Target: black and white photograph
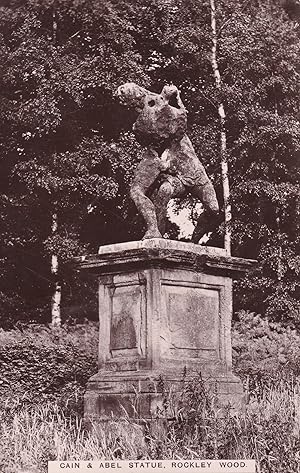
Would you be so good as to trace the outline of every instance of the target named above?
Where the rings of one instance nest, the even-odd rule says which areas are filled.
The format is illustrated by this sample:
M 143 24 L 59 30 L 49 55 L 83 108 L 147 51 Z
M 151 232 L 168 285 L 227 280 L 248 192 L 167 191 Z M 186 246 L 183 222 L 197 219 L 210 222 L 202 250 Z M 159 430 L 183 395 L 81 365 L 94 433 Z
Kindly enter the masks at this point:
M 300 0 L 0 0 L 0 473 L 127 472 L 170 473 L 300 473 Z

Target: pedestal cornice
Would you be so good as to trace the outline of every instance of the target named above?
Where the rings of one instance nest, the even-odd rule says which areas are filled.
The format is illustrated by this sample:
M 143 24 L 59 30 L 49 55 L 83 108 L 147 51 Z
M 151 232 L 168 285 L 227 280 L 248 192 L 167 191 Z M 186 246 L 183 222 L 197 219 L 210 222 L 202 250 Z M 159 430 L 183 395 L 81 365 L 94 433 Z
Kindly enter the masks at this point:
M 163 239 L 148 239 L 150 240 L 135 241 L 102 246 L 99 250 L 99 254 L 93 254 L 75 258 L 73 259 L 75 269 L 96 274 L 106 274 L 118 272 L 151 268 L 188 269 L 196 272 L 201 271 L 205 273 L 229 276 L 233 278 L 241 276 L 247 271 L 253 268 L 257 261 L 253 260 L 229 256 L 224 249 L 212 247 L 206 247 L 194 244 Z

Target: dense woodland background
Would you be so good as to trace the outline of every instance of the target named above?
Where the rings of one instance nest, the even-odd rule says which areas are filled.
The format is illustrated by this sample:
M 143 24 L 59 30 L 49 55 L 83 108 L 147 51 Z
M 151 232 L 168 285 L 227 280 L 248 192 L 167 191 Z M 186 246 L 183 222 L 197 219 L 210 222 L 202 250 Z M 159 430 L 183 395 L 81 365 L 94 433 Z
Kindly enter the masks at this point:
M 220 0 L 216 1 L 216 22 L 217 60 L 221 78 L 220 88 L 216 86 L 212 65 L 211 1 L 202 0 L 0 0 L 0 154 L 1 166 L 0 223 L 0 313 L 2 327 L 6 328 L 21 322 L 51 322 L 51 296 L 61 287 L 62 321 L 97 317 L 92 281 L 80 282 L 68 263 L 70 257 L 96 251 L 100 244 L 140 239 L 143 225 L 127 193 L 134 168 L 140 157 L 140 149 L 131 132 L 133 117 L 117 103 L 113 93 L 122 82 L 134 81 L 156 92 L 171 81 L 178 86 L 189 113 L 189 135 L 216 188 L 222 206 L 222 195 L 219 103 L 224 105 L 232 215 L 232 251 L 234 255 L 258 259 L 259 265 L 255 271 L 236 285 L 235 311 L 244 309 L 297 328 L 300 323 L 300 208 L 299 199 L 300 129 L 299 124 L 300 86 L 300 3 L 296 0 Z M 223 227 L 210 236 L 209 244 L 223 246 Z M 178 233 L 176 226 L 170 223 L 168 233 L 173 239 Z M 193 206 L 193 201 L 177 204 Z
M 261 473 L 298 472 L 300 449 L 300 197 L 300 124 L 300 0 L 0 0 L 0 364 L 0 470 L 6 473 L 21 471 L 46 473 L 48 460 L 150 459 L 173 458 L 254 458 Z M 235 321 L 232 330 L 234 372 L 243 380 L 246 400 L 245 411 L 219 418 L 214 396 L 198 378 L 182 386 L 181 403 L 174 403 L 174 416 L 162 438 L 154 433 L 144 437 L 138 425 L 126 418 L 94 433 L 85 431 L 82 419 L 83 395 L 88 378 L 97 371 L 98 335 L 95 280 L 81 278 L 71 269 L 70 258 L 88 252 L 96 252 L 100 244 L 140 239 L 143 225 L 127 193 L 133 173 L 141 151 L 130 130 L 135 117 L 117 103 L 113 91 L 125 81 L 134 81 L 157 92 L 170 81 L 178 86 L 189 113 L 188 134 L 213 181 L 222 207 L 224 169 L 227 165 L 230 184 L 231 225 L 232 255 L 258 259 L 257 269 L 235 285 Z M 209 245 L 224 246 L 224 227 L 210 235 Z M 193 221 L 197 215 L 194 201 L 187 199 L 174 208 L 190 207 Z M 172 391 L 162 384 L 165 405 L 173 404 Z M 180 230 L 169 222 L 168 237 L 176 239 Z M 61 318 L 64 326 L 56 330 Z

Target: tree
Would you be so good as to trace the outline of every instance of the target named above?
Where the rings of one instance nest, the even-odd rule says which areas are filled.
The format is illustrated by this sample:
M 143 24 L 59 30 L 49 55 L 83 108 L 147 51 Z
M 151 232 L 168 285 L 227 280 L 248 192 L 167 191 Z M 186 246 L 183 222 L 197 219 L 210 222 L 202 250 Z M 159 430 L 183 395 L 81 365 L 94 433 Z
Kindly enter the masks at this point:
M 259 259 L 259 266 L 254 274 L 240 282 L 236 292 L 236 307 L 254 310 L 275 318 L 295 323 L 299 321 L 299 197 L 299 23 L 294 14 L 286 13 L 281 1 L 258 0 L 254 2 L 219 0 L 216 8 L 218 67 L 223 86 L 217 88 L 212 66 L 211 0 L 127 0 L 83 1 L 67 0 L 18 0 L 0 8 L 0 62 L 2 71 L 0 100 L 2 188 L 0 216 L 4 229 L 1 236 L 2 300 L 9 314 L 18 309 L 17 318 L 26 310 L 36 318 L 41 316 L 55 286 L 50 269 L 51 254 L 61 259 L 58 278 L 62 283 L 62 304 L 71 299 L 65 290 L 70 281 L 70 274 L 64 262 L 73 255 L 96 250 L 99 244 L 139 238 L 140 221 L 127 191 L 140 150 L 130 131 L 133 119 L 115 101 L 113 91 L 123 82 L 131 80 L 159 92 L 165 82 L 174 82 L 179 87 L 189 114 L 189 135 L 218 192 L 220 203 L 224 207 L 220 166 L 220 117 L 217 110 L 222 103 L 226 114 L 223 130 L 226 134 L 228 173 L 230 177 L 232 217 L 232 254 Z M 223 246 L 221 229 L 211 235 L 209 243 Z M 58 228 L 52 233 L 53 215 L 57 215 Z M 74 291 L 72 303 L 83 294 L 79 291 Z M 188 199 L 187 203 L 193 208 L 195 204 Z
M 298 159 L 299 147 L 299 127 L 297 123 L 297 108 L 299 104 L 299 39 L 295 25 L 284 14 L 280 6 L 263 2 L 257 7 L 248 5 L 246 9 L 240 9 L 226 1 L 226 20 L 229 14 L 231 19 L 222 31 L 221 44 L 223 78 L 226 84 L 225 92 L 228 115 L 227 127 L 229 131 L 231 168 L 234 168 L 232 188 L 232 201 L 234 217 L 232 228 L 235 251 L 242 255 L 258 257 L 260 264 L 256 272 L 238 285 L 239 303 L 278 319 L 298 323 L 300 314 L 298 277 L 299 273 L 299 236 L 295 228 L 296 202 L 300 192 Z
M 113 92 L 121 81 L 126 81 L 129 75 L 145 80 L 146 76 L 138 63 L 138 55 L 131 52 L 132 39 L 129 33 L 130 25 L 124 3 L 98 2 L 48 1 L 16 2 L 1 8 L 1 60 L 4 72 L 1 85 L 1 117 L 3 125 L 2 160 L 4 172 L 3 202 L 10 215 L 18 207 L 27 216 L 26 227 L 32 235 L 31 241 L 16 235 L 16 227 L 8 226 L 13 238 L 2 239 L 2 250 L 10 260 L 15 259 L 17 252 L 30 250 L 34 257 L 29 257 L 30 276 L 26 278 L 36 287 L 35 277 L 46 284 L 45 291 L 54 293 L 54 304 L 53 323 L 59 325 L 60 286 L 63 281 L 64 262 L 70 257 L 86 250 L 85 241 L 80 237 L 82 223 L 87 216 L 87 209 L 91 202 L 103 203 L 117 197 L 126 206 L 119 190 L 118 180 L 127 180 L 131 170 L 123 167 L 130 162 L 127 151 L 132 151 L 132 138 L 125 133 L 118 144 L 119 155 L 113 151 L 122 124 L 117 122 L 110 128 L 113 111 Z M 24 280 L 20 266 L 24 261 L 19 259 L 12 265 L 20 278 L 19 286 L 24 286 Z M 102 209 L 102 220 L 108 220 L 113 228 L 112 213 L 107 219 L 107 211 Z M 24 287 L 23 296 L 28 301 L 33 298 L 33 290 L 29 292 Z M 107 236 L 98 232 L 97 244 L 107 240 Z M 63 264 L 58 270 L 58 258 Z M 33 269 L 32 264 L 34 260 L 38 268 Z M 118 118 L 122 123 L 122 113 Z
M 218 107 L 221 102 L 226 109 L 227 159 L 231 178 L 232 232 L 233 254 L 259 259 L 259 266 L 254 274 L 243 280 L 237 288 L 237 308 L 242 307 L 258 311 L 277 319 L 299 323 L 299 224 L 295 223 L 299 214 L 299 127 L 297 116 L 299 105 L 299 39 L 298 24 L 285 14 L 280 2 L 259 1 L 255 2 L 219 1 L 216 16 L 219 25 L 218 38 L 218 65 L 222 81 L 222 88 L 215 88 L 209 59 L 211 48 L 211 2 L 183 1 L 174 1 L 158 3 L 150 2 L 148 7 L 140 10 L 141 35 L 144 39 L 140 50 L 144 63 L 154 84 L 172 80 L 180 87 L 189 112 L 189 132 L 200 156 L 214 180 L 217 188 L 220 184 L 219 168 Z M 219 234 L 214 234 L 209 241 L 213 244 L 220 244 Z
M 229 227 L 231 222 L 232 217 L 231 213 L 230 194 L 227 157 L 227 140 L 225 124 L 226 122 L 226 117 L 224 105 L 221 99 L 219 100 L 218 107 L 218 111 L 220 123 L 220 150 L 221 172 L 223 187 L 224 213 L 225 228 L 224 233 L 224 247 L 230 256 L 231 250 L 231 232 Z M 214 0 L 210 0 L 211 15 L 212 45 L 211 59 L 217 92 L 221 92 L 221 77 L 217 57 L 218 38 L 216 20 L 216 8 Z

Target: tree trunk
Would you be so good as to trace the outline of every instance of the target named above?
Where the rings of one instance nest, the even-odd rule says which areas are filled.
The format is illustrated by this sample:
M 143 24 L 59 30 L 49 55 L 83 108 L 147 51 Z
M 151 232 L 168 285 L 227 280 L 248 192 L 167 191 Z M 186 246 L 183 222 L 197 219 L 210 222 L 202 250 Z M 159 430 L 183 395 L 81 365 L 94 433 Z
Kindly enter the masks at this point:
M 53 276 L 54 282 L 54 291 L 52 296 L 51 307 L 51 324 L 53 328 L 61 327 L 61 285 L 58 279 L 58 272 L 59 268 L 58 257 L 54 253 L 51 257 L 51 272 Z M 52 224 L 51 228 L 52 234 L 56 233 L 58 228 L 58 219 L 57 214 L 55 211 L 52 215 Z
M 294 225 L 295 231 L 295 237 L 297 238 L 300 234 L 300 196 L 299 194 L 297 199 L 296 197 L 295 208 L 295 221 Z
M 57 25 L 56 10 L 56 6 L 55 2 L 53 6 L 52 19 L 52 41 L 54 45 L 56 45 L 57 39 Z
M 227 153 L 227 141 L 225 125 L 226 116 L 224 106 L 221 100 L 219 100 L 218 108 L 218 112 L 220 124 L 220 139 L 221 161 L 221 172 L 223 188 L 224 208 L 225 231 L 224 232 L 224 247 L 230 256 L 231 251 L 231 235 L 230 224 L 232 217 L 230 201 L 230 192 L 228 172 Z M 215 0 L 210 0 L 211 14 L 212 45 L 211 54 L 211 62 L 217 91 L 221 89 L 221 77 L 218 65 L 217 56 L 217 39 L 216 16 Z
M 57 328 L 61 326 L 61 285 L 58 279 L 59 264 L 57 255 L 53 254 L 51 257 L 51 272 L 53 276 L 54 284 L 54 290 L 51 301 L 51 324 L 53 328 Z M 55 1 L 53 5 L 52 18 L 52 41 L 55 47 L 57 41 L 57 28 L 56 5 Z M 52 215 L 52 225 L 51 227 L 52 235 L 56 233 L 58 228 L 58 217 L 56 211 Z
M 281 222 L 280 217 L 280 210 L 277 206 L 276 211 L 276 221 L 278 240 L 278 248 L 277 267 L 277 277 L 278 281 L 282 281 L 283 271 L 283 265 L 282 260 L 283 262 L 283 256 L 282 245 L 280 241 L 280 237 L 281 231 L 280 226 Z

